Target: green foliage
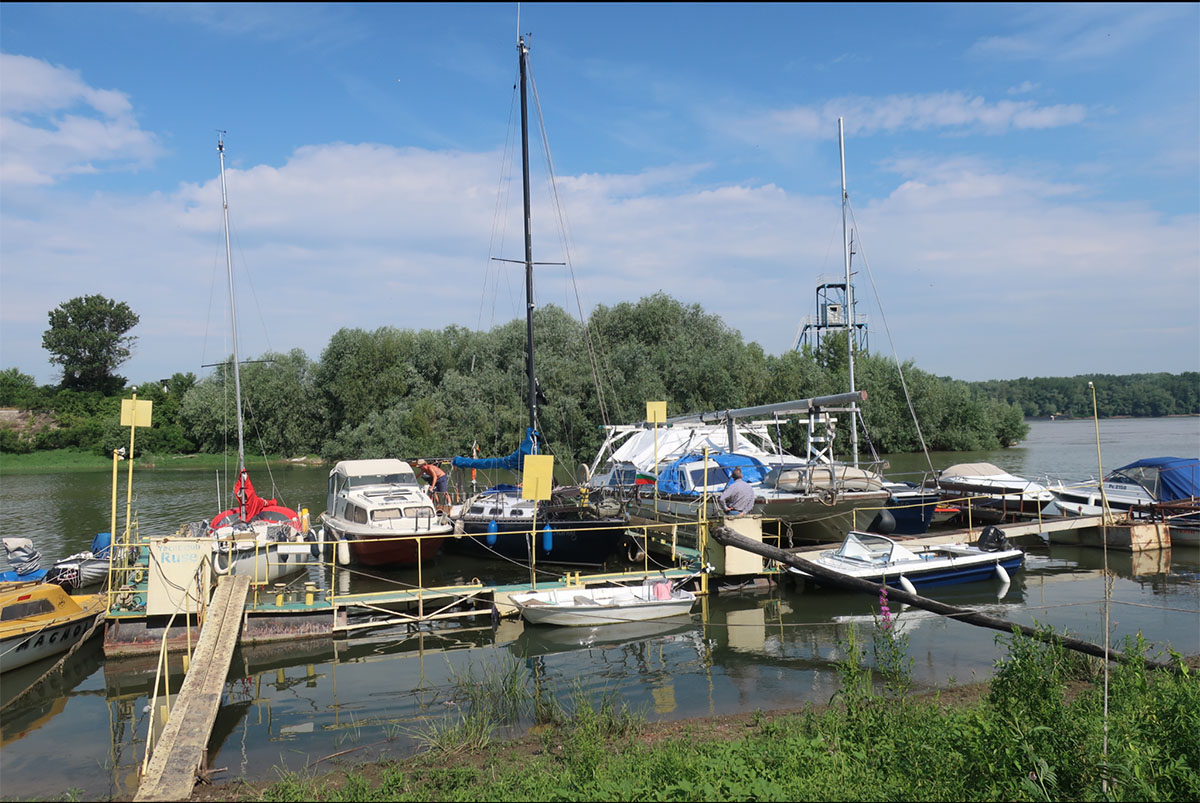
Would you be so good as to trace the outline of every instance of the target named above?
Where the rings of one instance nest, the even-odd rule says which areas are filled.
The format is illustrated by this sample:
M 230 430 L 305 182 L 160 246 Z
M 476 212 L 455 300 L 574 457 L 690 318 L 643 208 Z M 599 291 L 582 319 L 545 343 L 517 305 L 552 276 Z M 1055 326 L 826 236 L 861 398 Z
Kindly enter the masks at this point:
M 315 364 L 300 351 L 264 355 L 241 368 L 247 454 L 319 455 L 329 460 L 372 457 L 447 457 L 470 454 L 474 445 L 482 456 L 506 455 L 516 449 L 528 424 L 525 322 L 522 318 L 477 333 L 453 325 L 442 330 L 344 329 L 335 333 Z M 535 310 L 535 370 L 546 399 L 538 406 L 542 434 L 562 471 L 593 459 L 603 440 L 602 424 L 641 421 L 647 401 L 667 401 L 668 416 L 837 394 L 849 389 L 846 337 L 828 336 L 819 347 L 770 356 L 712 315 L 658 293 L 635 302 L 596 307 L 586 327 L 554 304 Z M 899 367 L 881 354 L 855 354 L 855 386 L 869 395 L 860 409 L 867 430 L 859 445 L 861 454 L 936 451 L 989 450 L 1016 444 L 1028 434 L 1027 415 L 1092 415 L 1088 377 L 968 383 L 927 374 L 908 362 Z M 148 383 L 138 386 L 139 397 L 154 401 L 153 428 L 145 434 L 144 447 L 153 452 L 227 452 L 237 442 L 231 368 L 228 362 L 203 381 L 188 372 Z M 55 447 L 88 448 L 105 454 L 123 439 L 114 423 L 120 389 L 36 387 L 32 378 L 12 368 L 0 373 L 0 404 L 52 413 L 54 434 L 0 435 L 0 451 Z M 1102 415 L 1157 415 L 1200 412 L 1200 374 L 1093 376 Z M 804 453 L 807 427 L 795 420 L 776 432 L 785 450 Z M 850 449 L 849 415 L 839 419 L 834 451 L 845 458 Z
M 43 335 L 42 346 L 52 355 L 50 362 L 62 366 L 62 387 L 70 389 L 113 393 L 123 387 L 125 380 L 112 372 L 130 356 L 130 348 L 137 338 L 125 334 L 139 322 L 139 316 L 124 303 L 111 300 L 99 295 L 89 295 L 68 300 L 49 313 L 49 327 Z
M 31 409 L 38 394 L 38 389 L 34 377 L 21 373 L 16 367 L 0 371 L 0 406 L 27 409 Z

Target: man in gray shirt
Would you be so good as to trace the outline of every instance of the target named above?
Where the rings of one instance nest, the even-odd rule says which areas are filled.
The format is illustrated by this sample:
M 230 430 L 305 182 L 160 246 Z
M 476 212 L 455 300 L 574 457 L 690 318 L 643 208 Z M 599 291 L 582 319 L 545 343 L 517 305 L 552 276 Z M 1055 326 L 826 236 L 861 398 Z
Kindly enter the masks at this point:
M 742 479 L 742 472 L 740 468 L 734 468 L 731 475 L 733 479 L 720 496 L 721 507 L 730 515 L 743 515 L 749 512 L 753 506 L 755 500 L 752 486 Z

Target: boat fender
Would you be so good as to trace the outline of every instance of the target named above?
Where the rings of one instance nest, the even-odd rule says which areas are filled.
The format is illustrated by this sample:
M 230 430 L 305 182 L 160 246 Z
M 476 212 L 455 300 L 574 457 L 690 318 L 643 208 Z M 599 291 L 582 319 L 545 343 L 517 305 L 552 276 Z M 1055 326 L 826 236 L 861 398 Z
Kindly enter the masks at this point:
M 234 561 L 232 549 L 227 550 L 218 548 L 212 552 L 212 565 L 213 571 L 216 575 L 221 576 L 229 575 L 231 571 Z M 228 555 L 228 563 L 222 568 L 220 564 L 220 556 L 224 554 Z
M 881 535 L 889 535 L 894 532 L 896 525 L 896 521 L 893 513 L 885 508 L 880 510 L 873 520 L 868 528 L 869 532 Z
M 337 541 L 336 554 L 338 565 L 349 565 L 350 561 L 350 553 L 349 542 L 344 539 Z
M 543 530 L 542 537 L 542 548 L 547 553 L 551 553 L 553 546 L 553 530 L 550 524 L 546 524 Z
M 459 537 L 465 533 L 465 528 L 463 523 L 461 519 L 455 519 L 453 526 L 453 533 L 455 537 Z
M 493 546 L 496 544 L 498 537 L 498 525 L 495 519 L 489 521 L 487 528 L 487 535 L 485 539 L 487 546 Z
M 917 595 L 917 591 L 913 583 L 904 576 L 899 576 L 899 583 L 903 590 L 910 594 Z
M 997 563 L 995 569 L 996 574 L 1003 584 L 1008 585 L 1011 581 L 1010 577 L 1006 569 L 1001 564 Z

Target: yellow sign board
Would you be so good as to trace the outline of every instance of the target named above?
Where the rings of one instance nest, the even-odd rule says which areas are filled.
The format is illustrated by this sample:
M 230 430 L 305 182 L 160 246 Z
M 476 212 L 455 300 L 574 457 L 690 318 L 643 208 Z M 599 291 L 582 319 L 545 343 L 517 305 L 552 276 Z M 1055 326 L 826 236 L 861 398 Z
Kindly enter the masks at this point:
M 146 400 L 123 399 L 121 405 L 121 426 L 151 427 L 152 401 Z
M 522 487 L 522 498 L 532 500 L 550 500 L 553 483 L 553 455 L 526 455 L 524 459 Z
M 657 424 L 661 424 L 666 422 L 666 411 L 667 401 L 658 401 L 656 402 L 646 402 L 646 419 L 648 423 Z

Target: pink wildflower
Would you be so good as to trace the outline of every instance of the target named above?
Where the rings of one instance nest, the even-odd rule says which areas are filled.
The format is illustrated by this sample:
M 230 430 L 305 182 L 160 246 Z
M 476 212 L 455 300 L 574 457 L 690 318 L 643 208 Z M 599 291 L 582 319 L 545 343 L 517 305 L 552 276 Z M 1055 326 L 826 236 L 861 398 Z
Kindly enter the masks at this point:
M 890 609 L 888 605 L 888 596 L 886 584 L 881 584 L 880 597 L 879 595 L 880 607 L 880 614 L 884 629 L 886 630 L 891 628 L 891 616 Z

